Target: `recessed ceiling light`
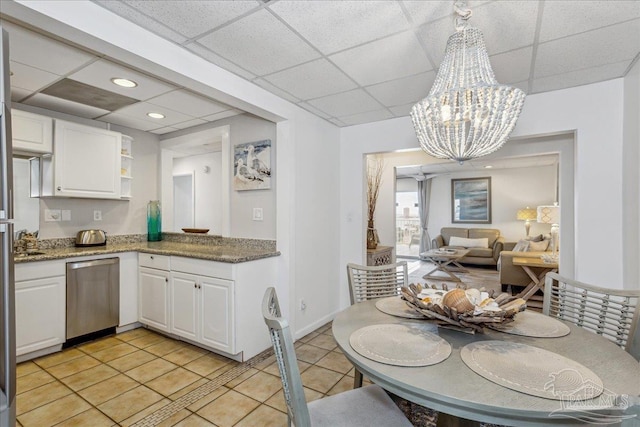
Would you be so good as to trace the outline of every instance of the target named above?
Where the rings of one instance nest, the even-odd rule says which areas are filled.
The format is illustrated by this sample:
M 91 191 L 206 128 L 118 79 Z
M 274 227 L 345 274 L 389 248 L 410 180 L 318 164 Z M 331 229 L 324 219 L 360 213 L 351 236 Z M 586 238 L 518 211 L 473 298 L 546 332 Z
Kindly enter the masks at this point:
M 162 119 L 166 116 L 160 113 L 154 112 L 150 112 L 146 114 L 148 116 L 155 119 Z
M 112 78 L 111 81 L 115 84 L 122 87 L 131 88 L 136 87 L 138 84 L 134 81 L 128 79 L 122 78 Z
M 484 166 L 484 168 L 489 169 L 493 167 L 492 165 L 488 165 Z

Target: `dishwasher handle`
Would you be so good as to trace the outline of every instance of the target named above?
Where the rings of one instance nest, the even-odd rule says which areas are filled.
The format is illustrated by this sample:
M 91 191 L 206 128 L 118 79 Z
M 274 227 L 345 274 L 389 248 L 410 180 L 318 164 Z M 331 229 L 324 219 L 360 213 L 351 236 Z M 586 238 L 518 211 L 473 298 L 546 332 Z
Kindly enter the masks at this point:
M 67 263 L 67 269 L 75 270 L 76 269 L 86 268 L 98 266 L 103 265 L 110 265 L 115 264 L 119 262 L 119 258 L 110 258 L 97 260 L 83 261 Z

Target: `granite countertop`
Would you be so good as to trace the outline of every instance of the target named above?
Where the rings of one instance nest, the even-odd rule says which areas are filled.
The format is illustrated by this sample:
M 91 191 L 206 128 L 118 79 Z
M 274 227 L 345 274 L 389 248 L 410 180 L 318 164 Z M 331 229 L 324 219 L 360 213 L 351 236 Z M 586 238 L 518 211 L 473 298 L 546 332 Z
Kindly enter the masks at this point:
M 269 257 L 279 256 L 280 252 L 274 249 L 255 245 L 246 245 L 241 243 L 216 245 L 210 244 L 187 243 L 171 241 L 119 243 L 109 243 L 105 246 L 85 247 L 62 247 L 37 250 L 43 254 L 13 257 L 16 263 L 20 263 L 68 258 L 126 252 L 139 252 L 166 255 L 172 255 L 230 263 L 241 263 Z

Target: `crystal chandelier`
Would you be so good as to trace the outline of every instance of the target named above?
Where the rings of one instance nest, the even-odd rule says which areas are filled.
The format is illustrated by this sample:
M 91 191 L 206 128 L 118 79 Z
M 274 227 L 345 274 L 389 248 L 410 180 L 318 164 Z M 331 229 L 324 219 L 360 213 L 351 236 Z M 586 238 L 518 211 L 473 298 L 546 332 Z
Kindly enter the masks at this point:
M 523 91 L 517 88 L 499 84 L 496 80 L 490 64 L 482 34 L 479 29 L 467 26 L 467 22 L 471 15 L 471 10 L 467 9 L 464 1 L 455 1 L 454 8 L 456 14 L 456 33 L 449 37 L 444 58 L 428 96 L 412 107 L 411 116 L 417 136 L 423 150 L 433 157 L 456 160 L 461 163 L 466 160 L 483 156 L 496 151 L 507 141 L 514 127 L 524 103 L 525 95 Z

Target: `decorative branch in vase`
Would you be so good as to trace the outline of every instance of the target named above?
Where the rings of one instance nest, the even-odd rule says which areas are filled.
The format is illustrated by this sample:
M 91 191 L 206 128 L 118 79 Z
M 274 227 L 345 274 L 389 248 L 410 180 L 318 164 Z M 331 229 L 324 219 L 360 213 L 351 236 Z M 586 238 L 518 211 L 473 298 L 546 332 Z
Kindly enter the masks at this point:
M 367 195 L 368 213 L 367 236 L 367 249 L 376 249 L 377 245 L 379 241 L 377 232 L 374 226 L 374 216 L 382 178 L 382 174 L 384 167 L 384 163 L 383 159 L 377 158 L 368 158 L 367 163 Z

